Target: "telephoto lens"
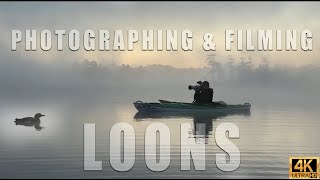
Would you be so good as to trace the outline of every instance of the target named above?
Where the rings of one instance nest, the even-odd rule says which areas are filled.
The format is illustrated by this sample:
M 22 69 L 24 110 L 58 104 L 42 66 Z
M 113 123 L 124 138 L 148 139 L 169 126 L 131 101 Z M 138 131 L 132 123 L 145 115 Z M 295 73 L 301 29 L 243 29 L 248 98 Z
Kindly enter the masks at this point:
M 189 90 L 193 90 L 191 89 L 198 91 L 196 90 L 200 90 L 201 86 L 199 85 L 189 85 L 188 88 Z

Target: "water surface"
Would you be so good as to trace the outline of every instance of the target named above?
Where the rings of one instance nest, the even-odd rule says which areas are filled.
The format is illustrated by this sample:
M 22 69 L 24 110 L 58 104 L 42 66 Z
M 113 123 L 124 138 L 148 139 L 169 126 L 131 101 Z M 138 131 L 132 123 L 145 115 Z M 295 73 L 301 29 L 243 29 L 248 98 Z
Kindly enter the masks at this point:
M 31 102 L 26 100 L 12 101 L 8 100 L 1 103 L 0 118 L 1 125 L 0 130 L 0 170 L 1 178 L 150 178 L 154 177 L 167 178 L 254 178 L 288 178 L 288 166 L 289 156 L 320 156 L 320 146 L 318 142 L 319 118 L 320 112 L 313 108 L 291 104 L 278 106 L 264 103 L 253 104 L 250 114 L 237 114 L 221 116 L 189 117 L 137 117 L 137 112 L 132 103 L 132 99 L 122 100 L 115 98 L 105 98 L 90 99 L 84 98 L 75 100 L 35 100 Z M 206 123 L 206 171 L 195 171 L 192 164 L 191 171 L 180 171 L 180 123 L 190 123 L 192 128 L 197 121 L 202 122 Z M 129 172 L 117 172 L 109 164 L 109 132 L 111 127 L 118 122 L 125 122 L 130 124 L 134 127 L 136 138 L 136 158 L 135 165 Z M 171 134 L 171 164 L 164 172 L 153 172 L 148 169 L 144 160 L 144 137 L 146 127 L 155 122 L 163 122 L 169 127 Z M 215 154 L 223 152 L 215 143 L 214 133 L 216 126 L 224 122 L 231 122 L 237 125 L 240 131 L 240 138 L 232 140 L 240 150 L 241 156 L 241 165 L 235 172 L 223 172 L 217 168 L 215 161 Z M 103 171 L 83 171 L 83 123 L 96 123 L 96 159 L 103 162 Z M 17 126 L 13 122 L 15 118 L 29 116 L 33 116 L 37 111 L 47 115 L 41 119 L 41 126 L 45 127 L 39 131 L 33 127 Z

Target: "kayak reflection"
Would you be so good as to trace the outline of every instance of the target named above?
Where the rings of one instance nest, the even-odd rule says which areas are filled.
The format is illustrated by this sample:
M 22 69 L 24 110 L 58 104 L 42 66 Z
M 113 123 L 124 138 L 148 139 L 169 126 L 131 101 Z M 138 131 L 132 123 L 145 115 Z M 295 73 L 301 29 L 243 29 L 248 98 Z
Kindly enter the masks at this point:
M 134 115 L 134 119 L 140 121 L 138 120 L 142 120 L 149 119 L 147 120 L 158 119 L 166 119 L 183 118 L 194 119 L 194 116 L 196 119 L 209 120 L 226 117 L 232 115 L 237 115 L 250 116 L 250 110 L 246 111 L 218 112 L 204 112 L 184 111 L 139 111 Z
M 185 112 L 179 111 L 181 112 L 167 111 L 139 111 L 134 115 L 134 119 L 137 121 L 153 120 L 166 119 L 173 119 L 171 120 L 183 118 L 192 119 L 193 121 L 193 126 L 192 128 L 189 132 L 189 137 L 191 138 L 195 138 L 196 143 L 208 143 L 208 137 L 210 136 L 213 129 L 213 121 L 218 120 L 216 119 L 222 118 L 233 115 L 251 116 L 250 115 L 250 110 L 246 111 L 242 111 L 224 112 L 217 113 L 215 112 Z

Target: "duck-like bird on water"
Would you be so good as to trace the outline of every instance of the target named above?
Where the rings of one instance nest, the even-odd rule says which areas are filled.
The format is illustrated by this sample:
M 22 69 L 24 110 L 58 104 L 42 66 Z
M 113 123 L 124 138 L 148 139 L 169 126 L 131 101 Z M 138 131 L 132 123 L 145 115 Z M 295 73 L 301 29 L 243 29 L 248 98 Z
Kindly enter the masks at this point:
M 34 126 L 36 130 L 40 131 L 43 127 L 40 126 L 41 121 L 40 120 L 41 117 L 46 115 L 40 114 L 42 113 L 38 113 L 34 115 L 34 117 L 17 118 L 14 120 L 16 121 L 14 121 L 16 125 L 30 126 Z

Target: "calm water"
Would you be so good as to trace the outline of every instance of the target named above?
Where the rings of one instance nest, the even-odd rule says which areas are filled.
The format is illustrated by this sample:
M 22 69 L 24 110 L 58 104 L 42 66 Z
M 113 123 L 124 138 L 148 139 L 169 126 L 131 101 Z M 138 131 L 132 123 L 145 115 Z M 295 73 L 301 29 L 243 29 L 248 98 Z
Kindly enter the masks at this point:
M 116 98 L 108 99 L 89 100 L 85 98 L 81 100 L 31 101 L 26 100 L 1 102 L 0 117 L 1 124 L 0 129 L 0 178 L 125 178 L 166 177 L 178 178 L 182 177 L 193 178 L 288 178 L 288 162 L 289 156 L 320 156 L 320 147 L 318 137 L 318 133 L 320 125 L 319 117 L 320 113 L 316 108 L 292 105 L 277 106 L 263 103 L 253 105 L 250 115 L 211 116 L 206 122 L 208 135 L 206 149 L 206 171 L 195 171 L 192 164 L 191 171 L 180 171 L 180 123 L 189 123 L 194 127 L 194 121 L 200 120 L 189 117 L 182 117 L 164 118 L 160 117 L 150 118 L 145 117 L 139 118 L 134 118 L 137 112 L 133 105 L 131 100 L 123 101 Z M 109 130 L 116 122 L 126 122 L 131 124 L 134 128 L 136 136 L 136 159 L 134 168 L 128 172 L 117 172 L 109 165 Z M 164 172 L 152 172 L 146 167 L 144 159 L 144 135 L 146 127 L 153 122 L 163 122 L 171 129 L 171 164 Z M 223 122 L 234 122 L 240 129 L 240 139 L 232 140 L 238 147 L 241 153 L 241 165 L 235 172 L 222 172 L 216 167 L 215 154 L 223 152 L 216 144 L 213 134 L 216 126 Z M 96 123 L 96 159 L 103 161 L 103 171 L 83 171 L 83 123 Z M 38 132 L 34 127 L 16 126 L 13 121 L 18 117 L 33 116 L 37 111 L 47 115 L 42 118 L 40 126 L 45 127 Z

